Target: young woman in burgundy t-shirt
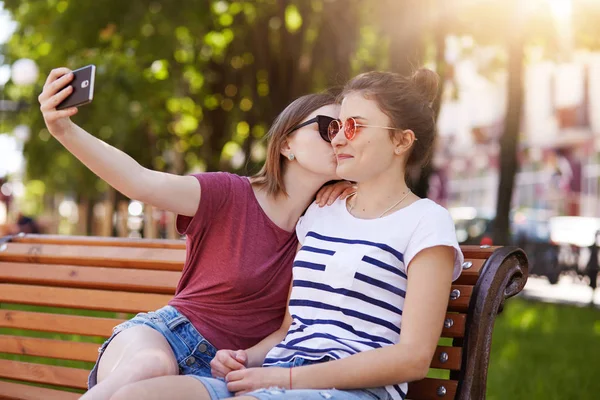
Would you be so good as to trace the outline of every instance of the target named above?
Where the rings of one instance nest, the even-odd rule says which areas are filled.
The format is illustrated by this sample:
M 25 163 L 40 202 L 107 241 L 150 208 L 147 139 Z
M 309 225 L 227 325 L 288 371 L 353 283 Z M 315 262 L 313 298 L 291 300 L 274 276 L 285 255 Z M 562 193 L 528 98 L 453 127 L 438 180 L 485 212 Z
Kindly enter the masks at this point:
M 69 119 L 78 112 L 75 108 L 57 111 L 56 107 L 70 92 L 70 87 L 60 90 L 73 79 L 68 68 L 59 68 L 51 72 L 39 98 L 46 125 L 51 134 L 82 162 L 101 178 L 128 197 L 178 214 L 177 227 L 180 233 L 187 235 L 187 255 L 182 276 L 174 297 L 168 305 L 154 312 L 144 313 L 114 328 L 113 336 L 100 348 L 99 360 L 89 376 L 87 399 L 108 399 L 116 390 L 129 383 L 164 375 L 191 374 L 210 376 L 210 361 L 219 348 L 249 348 L 280 327 L 285 311 L 293 260 L 297 245 L 294 227 L 322 184 L 335 178 L 336 160 L 327 136 L 328 123 L 338 116 L 339 108 L 330 94 L 315 94 L 298 98 L 280 114 L 269 131 L 270 140 L 265 165 L 256 176 L 249 178 L 227 173 L 205 173 L 188 176 L 180 176 L 146 169 L 126 154 L 91 135 Z

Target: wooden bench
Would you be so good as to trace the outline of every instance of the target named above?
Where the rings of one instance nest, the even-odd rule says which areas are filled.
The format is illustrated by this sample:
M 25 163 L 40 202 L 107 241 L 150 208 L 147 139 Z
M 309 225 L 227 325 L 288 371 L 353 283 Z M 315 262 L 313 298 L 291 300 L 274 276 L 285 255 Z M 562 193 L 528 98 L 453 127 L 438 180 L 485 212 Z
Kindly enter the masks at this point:
M 111 334 L 111 328 L 134 313 L 156 309 L 166 304 L 173 295 L 185 257 L 185 242 L 172 240 L 150 240 L 40 235 L 21 235 L 0 241 L 0 398 L 19 399 L 75 399 L 86 387 L 88 371 L 96 360 L 100 343 Z M 461 276 L 453 287 L 440 345 L 431 364 L 432 368 L 445 370 L 446 379 L 429 378 L 409 384 L 409 399 L 485 399 L 486 380 L 494 321 L 505 300 L 519 292 L 527 280 L 528 266 L 525 254 L 517 248 L 483 248 L 468 246 L 462 248 L 466 259 Z M 78 393 L 65 392 L 76 389 Z

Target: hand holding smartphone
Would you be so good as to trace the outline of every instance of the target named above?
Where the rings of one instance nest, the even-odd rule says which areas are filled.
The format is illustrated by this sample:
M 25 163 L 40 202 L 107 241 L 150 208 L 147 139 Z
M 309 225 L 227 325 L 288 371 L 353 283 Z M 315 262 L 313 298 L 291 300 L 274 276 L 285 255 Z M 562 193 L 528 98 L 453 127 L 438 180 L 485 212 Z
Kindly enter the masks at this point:
M 57 105 L 56 109 L 61 110 L 73 107 L 78 107 L 90 103 L 93 99 L 94 93 L 95 73 L 96 69 L 95 65 L 89 65 L 73 71 L 73 79 L 70 84 L 73 88 L 72 93 L 67 97 L 61 103 Z

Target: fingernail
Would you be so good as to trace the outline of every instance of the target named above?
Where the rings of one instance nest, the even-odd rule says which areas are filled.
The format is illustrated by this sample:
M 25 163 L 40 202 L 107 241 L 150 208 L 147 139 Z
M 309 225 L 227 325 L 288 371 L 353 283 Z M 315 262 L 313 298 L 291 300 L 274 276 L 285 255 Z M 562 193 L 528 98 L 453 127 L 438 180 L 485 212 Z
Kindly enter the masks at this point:
M 329 205 L 331 205 L 333 201 L 331 200 L 330 200 L 326 203 Z

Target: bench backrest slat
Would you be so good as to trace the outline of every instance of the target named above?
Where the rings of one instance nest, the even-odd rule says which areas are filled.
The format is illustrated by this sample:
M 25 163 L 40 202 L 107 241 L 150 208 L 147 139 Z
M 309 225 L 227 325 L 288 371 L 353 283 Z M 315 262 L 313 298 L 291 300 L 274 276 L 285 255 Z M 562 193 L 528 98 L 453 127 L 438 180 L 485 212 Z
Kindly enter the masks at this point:
M 0 284 L 0 303 L 8 303 L 32 305 L 81 309 L 134 313 L 157 309 L 167 304 L 172 297 L 168 295 L 135 293 L 112 291 L 35 286 L 8 284 Z
M 0 309 L 0 328 L 7 328 L 66 334 L 81 335 L 90 336 L 109 337 L 114 326 L 125 321 L 124 319 L 57 314 L 37 312 L 13 310 Z

